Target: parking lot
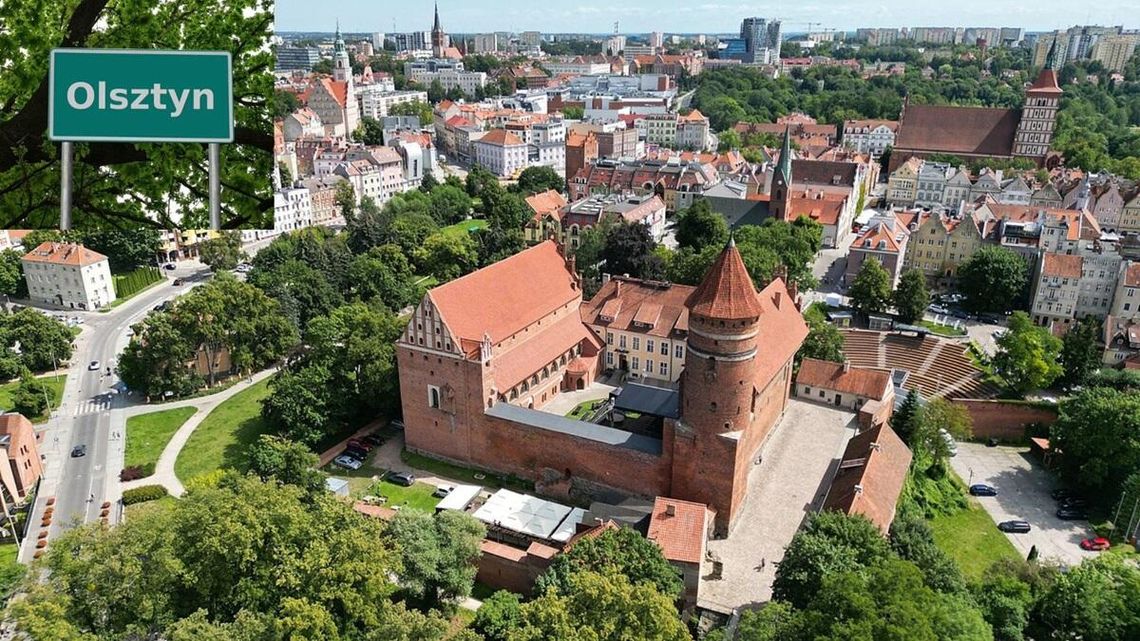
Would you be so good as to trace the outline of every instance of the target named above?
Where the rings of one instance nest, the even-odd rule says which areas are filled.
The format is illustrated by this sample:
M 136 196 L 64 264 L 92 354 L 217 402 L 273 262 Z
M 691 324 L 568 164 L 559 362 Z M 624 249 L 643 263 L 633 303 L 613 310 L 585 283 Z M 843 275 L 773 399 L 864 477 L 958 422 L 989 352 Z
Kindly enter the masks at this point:
M 1034 460 L 1026 447 L 987 447 L 983 444 L 960 442 L 958 446 L 958 455 L 951 459 L 953 470 L 968 484 L 984 483 L 994 486 L 999 494 L 995 497 L 979 497 L 979 501 L 996 523 L 1009 520 L 1027 520 L 1033 529 L 1027 534 L 1006 534 L 1016 548 L 1025 556 L 1035 544 L 1041 559 L 1054 559 L 1067 564 L 1074 564 L 1097 553 L 1082 550 L 1079 546 L 1080 541 L 1093 535 L 1091 529 L 1086 521 L 1064 521 L 1055 516 L 1057 505 L 1050 495 L 1054 485 L 1053 477 Z

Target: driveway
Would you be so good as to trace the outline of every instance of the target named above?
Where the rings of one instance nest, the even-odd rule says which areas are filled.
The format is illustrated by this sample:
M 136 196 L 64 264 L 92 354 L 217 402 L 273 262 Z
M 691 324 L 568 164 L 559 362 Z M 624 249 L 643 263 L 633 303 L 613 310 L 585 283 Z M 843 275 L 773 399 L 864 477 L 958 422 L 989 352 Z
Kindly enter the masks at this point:
M 1006 535 L 1016 548 L 1025 556 L 1035 544 L 1041 559 L 1052 559 L 1071 565 L 1097 554 L 1079 549 L 1079 542 L 1093 535 L 1091 529 L 1086 521 L 1064 521 L 1054 516 L 1057 506 L 1050 493 L 1054 486 L 1052 476 L 1033 459 L 1026 447 L 987 447 L 983 444 L 959 442 L 957 455 L 951 459 L 952 468 L 968 484 L 985 483 L 994 486 L 998 492 L 997 497 L 978 497 L 979 501 L 996 523 L 1008 520 L 1020 519 L 1028 521 L 1032 527 L 1030 533 Z
M 769 601 L 777 563 L 808 513 L 818 510 L 849 438 L 855 433 L 855 415 L 851 412 L 790 398 L 786 413 L 761 451 L 762 464 L 753 468 L 748 481 L 749 487 L 742 512 L 729 536 L 721 540 L 710 540 L 708 548 L 713 559 L 724 563 L 721 576 L 714 579 L 712 564 L 708 559 L 703 565 L 698 605 L 723 613 L 745 606 L 752 606 Z

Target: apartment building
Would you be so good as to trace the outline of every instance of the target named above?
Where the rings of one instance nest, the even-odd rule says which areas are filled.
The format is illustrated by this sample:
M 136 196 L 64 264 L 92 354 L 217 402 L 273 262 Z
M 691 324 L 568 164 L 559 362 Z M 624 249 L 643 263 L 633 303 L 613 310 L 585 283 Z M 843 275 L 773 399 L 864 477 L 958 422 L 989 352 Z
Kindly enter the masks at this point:
M 107 306 L 116 298 L 108 258 L 79 244 L 54 242 L 44 242 L 23 256 L 21 260 L 30 300 L 71 309 L 94 310 Z

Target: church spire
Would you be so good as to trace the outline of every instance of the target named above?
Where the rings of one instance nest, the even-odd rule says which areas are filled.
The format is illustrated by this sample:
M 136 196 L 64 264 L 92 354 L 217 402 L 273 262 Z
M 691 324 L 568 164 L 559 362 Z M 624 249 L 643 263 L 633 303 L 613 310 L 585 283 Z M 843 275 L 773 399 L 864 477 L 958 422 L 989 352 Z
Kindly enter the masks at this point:
M 1045 68 L 1050 69 L 1054 69 L 1055 67 L 1057 40 L 1057 37 L 1055 35 L 1047 55 L 1045 63 Z
M 781 151 L 776 170 L 779 175 L 783 178 L 784 184 L 790 186 L 792 183 L 791 173 L 792 157 L 790 135 L 790 125 L 785 130 Z
M 437 32 L 442 31 L 438 11 L 438 1 L 434 5 L 434 15 L 433 32 Z

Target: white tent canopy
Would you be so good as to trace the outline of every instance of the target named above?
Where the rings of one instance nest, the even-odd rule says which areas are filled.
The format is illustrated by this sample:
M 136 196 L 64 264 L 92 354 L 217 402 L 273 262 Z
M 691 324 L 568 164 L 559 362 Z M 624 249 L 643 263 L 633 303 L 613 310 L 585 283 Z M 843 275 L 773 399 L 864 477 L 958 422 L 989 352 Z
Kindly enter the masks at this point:
M 475 518 L 487 523 L 539 538 L 552 539 L 556 533 L 563 534 L 564 524 L 575 510 L 570 507 L 504 489 L 500 489 L 489 500 L 474 513 Z M 572 522 L 569 526 L 572 535 L 574 527 Z M 581 520 L 583 512 L 576 517 Z
M 482 487 L 473 485 L 455 485 L 451 490 L 436 506 L 436 510 L 452 510 L 463 511 L 479 493 Z

